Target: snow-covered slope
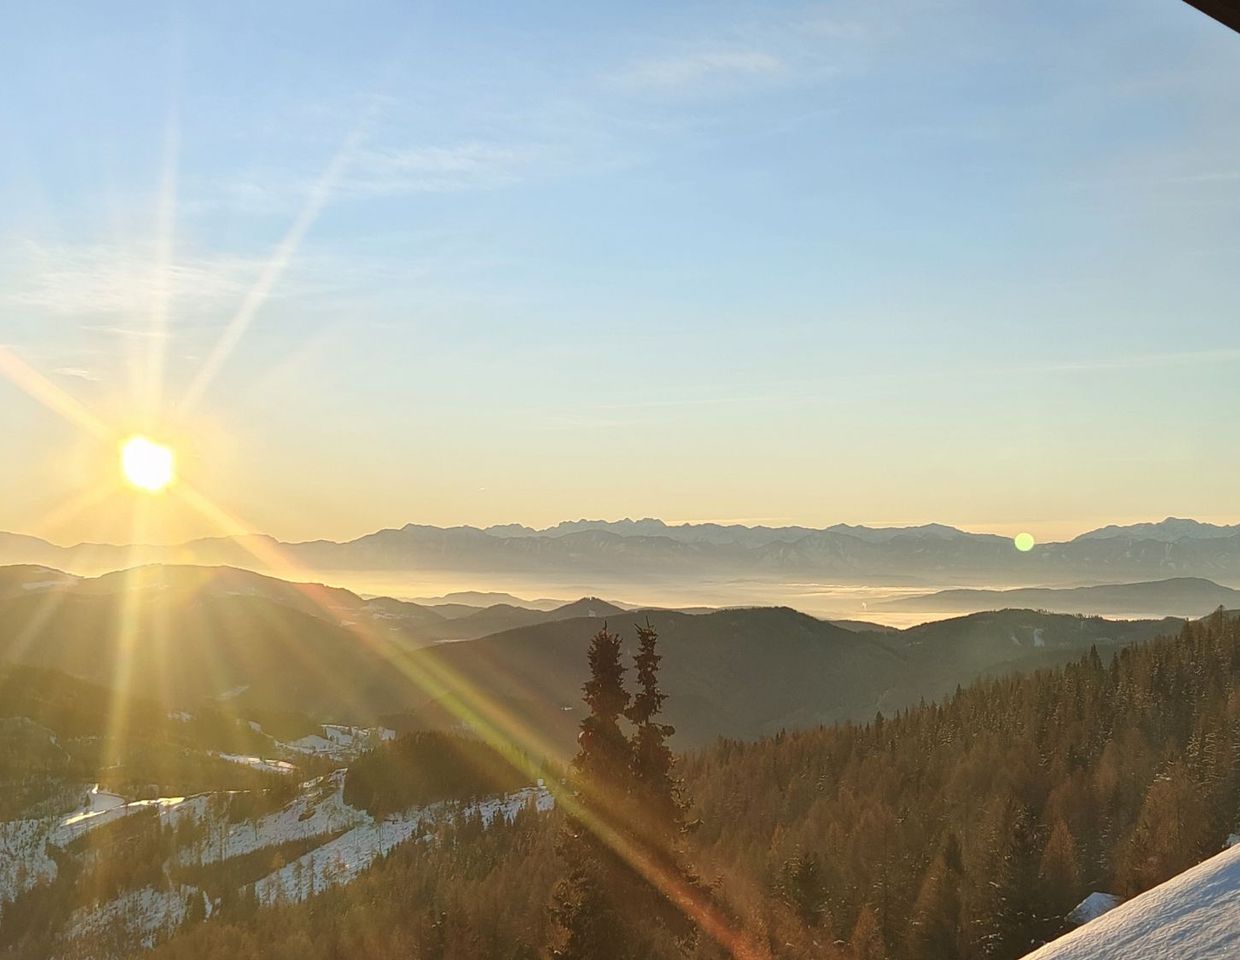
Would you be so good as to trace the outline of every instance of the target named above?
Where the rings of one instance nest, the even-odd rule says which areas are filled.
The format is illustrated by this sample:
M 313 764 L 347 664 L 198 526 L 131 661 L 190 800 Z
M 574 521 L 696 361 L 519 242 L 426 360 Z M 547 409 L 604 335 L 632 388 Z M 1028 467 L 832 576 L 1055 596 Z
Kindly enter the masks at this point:
M 0 823 L 0 907 L 36 885 L 54 880 L 58 871 L 55 861 L 50 858 L 46 850 L 46 837 L 52 821 L 42 820 L 21 820 Z
M 185 920 L 190 899 L 204 897 L 196 887 L 182 886 L 174 890 L 159 890 L 149 887 L 127 892 L 96 907 L 77 910 L 72 916 L 67 934 L 68 940 L 99 940 L 110 928 L 113 936 L 120 935 L 123 942 L 140 945 L 144 950 L 153 947 L 160 934 L 172 932 Z M 204 900 L 204 907 L 209 907 L 209 901 Z
M 1221 960 L 1240 956 L 1240 846 L 1234 846 L 1176 877 L 1124 903 L 1091 922 L 1026 956 L 1025 960 Z
M 540 811 L 550 810 L 554 804 L 553 796 L 543 787 L 530 787 L 507 795 L 464 805 L 436 804 L 423 808 L 414 808 L 376 822 L 369 819 L 335 839 L 311 851 L 257 882 L 254 889 L 259 903 L 264 904 L 302 900 L 331 886 L 347 883 L 394 847 L 416 836 L 420 828 L 439 815 L 458 816 L 478 815 L 487 826 L 497 816 L 511 818 L 531 802 Z
M 55 880 L 59 869 L 49 852 L 53 846 L 86 862 L 108 855 L 105 848 L 73 851 L 69 844 L 87 832 L 142 810 L 155 810 L 165 827 L 175 827 L 188 819 L 197 827 L 185 836 L 177 829 L 168 832 L 178 843 L 171 860 L 184 867 L 230 860 L 295 841 L 310 842 L 310 850 L 249 886 L 261 904 L 298 901 L 351 880 L 398 845 L 426 835 L 436 821 L 476 815 L 487 826 L 498 817 L 511 818 L 528 805 L 545 812 L 555 805 L 553 795 L 541 784 L 490 798 L 414 807 L 379 820 L 344 802 L 345 769 L 302 783 L 296 797 L 278 811 L 239 822 L 230 821 L 226 794 L 213 794 L 128 802 L 95 786 L 86 793 L 81 808 L 63 817 L 0 823 L 0 907 L 33 886 Z M 203 913 L 209 916 L 215 904 L 194 886 L 166 884 L 118 891 L 109 899 L 76 910 L 57 935 L 70 955 L 89 942 L 112 936 L 134 947 L 148 948 L 185 922 L 195 897 L 202 900 Z
M 209 829 L 195 854 L 199 863 L 208 863 L 244 856 L 264 848 L 339 832 L 370 821 L 369 815 L 344 803 L 343 796 L 345 770 L 340 770 L 328 776 L 303 784 L 301 792 L 290 804 L 278 812 L 255 819 L 228 825 L 218 823 L 218 829 Z

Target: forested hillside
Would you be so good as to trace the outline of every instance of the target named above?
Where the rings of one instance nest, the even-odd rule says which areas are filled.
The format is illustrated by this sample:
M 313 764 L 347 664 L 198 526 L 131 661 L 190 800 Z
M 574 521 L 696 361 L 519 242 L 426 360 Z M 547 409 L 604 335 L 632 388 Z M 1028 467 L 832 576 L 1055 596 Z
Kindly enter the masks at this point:
M 1091 889 L 1132 896 L 1219 850 L 1240 812 L 1240 623 L 1220 615 L 1184 626 L 1179 636 L 1119 651 L 1112 660 L 1092 652 L 1064 668 L 977 683 L 946 700 L 874 722 L 783 734 L 751 743 L 727 741 L 683 759 L 680 767 L 700 825 L 691 835 L 688 854 L 736 926 L 762 957 L 939 960 L 1018 957 L 1063 930 L 1065 913 Z M 390 956 L 498 960 L 542 956 L 550 935 L 547 907 L 564 867 L 554 852 L 563 817 L 557 813 L 483 831 L 466 823 L 445 830 L 441 843 L 403 845 L 354 884 L 297 907 L 220 915 L 171 939 L 156 951 L 159 958 Z M 702 936 L 690 954 L 702 958 L 724 956 L 717 941 Z M 680 956 L 669 938 L 657 956 Z
M 859 720 L 940 697 L 984 674 L 1062 664 L 1096 645 L 1102 653 L 1179 628 L 1178 621 L 1112 620 L 1021 610 L 989 612 L 897 630 L 846 629 L 785 607 L 727 609 L 694 614 L 663 610 L 624 611 L 592 597 L 545 612 L 495 606 L 447 621 L 429 609 L 385 598 L 367 601 L 344 590 L 280 580 L 226 568 L 151 566 L 86 580 L 66 580 L 54 571 L 0 568 L 0 580 L 18 584 L 7 597 L 0 581 L 0 660 L 57 671 L 107 687 L 123 681 L 126 695 L 160 703 L 165 710 L 198 715 L 222 712 L 273 732 L 276 715 L 365 727 L 386 726 L 404 732 L 471 725 L 480 709 L 500 709 L 567 760 L 581 716 L 579 690 L 586 677 L 585 646 L 590 636 L 608 623 L 632 644 L 637 624 L 652 622 L 668 655 L 665 682 L 678 750 L 704 746 L 719 736 L 752 738 L 790 728 Z M 475 638 L 452 643 L 428 643 L 441 635 Z

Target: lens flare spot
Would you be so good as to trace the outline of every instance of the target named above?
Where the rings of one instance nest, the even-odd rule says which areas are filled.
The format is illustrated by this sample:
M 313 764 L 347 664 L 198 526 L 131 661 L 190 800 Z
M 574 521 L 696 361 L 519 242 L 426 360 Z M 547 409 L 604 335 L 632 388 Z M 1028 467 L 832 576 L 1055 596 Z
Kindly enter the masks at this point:
M 143 436 L 132 436 L 121 445 L 121 469 L 126 480 L 135 487 L 151 493 L 160 492 L 175 479 L 175 457 L 171 448 Z
M 1028 552 L 1032 550 L 1036 543 L 1034 536 L 1027 532 L 1021 532 L 1014 537 L 1014 545 L 1017 550 L 1021 552 Z

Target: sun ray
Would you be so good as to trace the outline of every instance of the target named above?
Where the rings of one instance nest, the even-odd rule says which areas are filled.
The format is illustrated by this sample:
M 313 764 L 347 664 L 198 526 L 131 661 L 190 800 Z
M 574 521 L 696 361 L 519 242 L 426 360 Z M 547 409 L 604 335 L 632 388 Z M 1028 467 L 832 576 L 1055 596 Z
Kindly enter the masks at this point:
M 329 614 L 328 621 L 334 623 L 339 621 L 322 600 L 320 585 L 305 582 L 310 575 L 285 557 L 273 543 L 264 537 L 237 537 L 233 541 L 254 558 L 263 571 L 279 577 Z M 191 485 L 183 483 L 173 489 L 177 496 L 210 522 L 222 533 L 231 534 L 240 529 L 248 529 L 245 525 Z M 288 652 L 327 684 L 335 689 L 349 706 L 360 714 L 365 712 L 366 706 L 357 692 L 340 683 L 336 677 L 308 651 L 299 644 L 291 643 Z
M 167 330 L 174 284 L 174 267 L 173 263 L 180 132 L 178 111 L 173 107 L 169 112 L 165 127 L 164 153 L 157 216 L 155 256 L 155 286 L 147 335 L 144 366 L 142 370 L 140 403 L 148 429 L 154 422 L 162 401 Z
M 62 417 L 100 439 L 109 437 L 111 432 L 103 422 L 78 401 L 46 378 L 19 357 L 9 348 L 0 345 L 0 372 L 31 397 Z
M 293 258 L 306 234 L 317 219 L 360 142 L 367 121 L 365 116 L 347 136 L 311 189 L 301 210 L 276 247 L 255 283 L 246 294 L 239 307 L 188 387 L 179 405 L 182 412 L 191 411 L 241 339 Z
M 105 765 L 110 767 L 119 763 L 128 731 L 128 718 L 127 711 L 134 658 L 140 638 L 142 604 L 146 598 L 139 585 L 132 583 L 132 576 L 121 593 L 118 614 L 115 658 L 110 686 L 111 698 L 108 727 L 104 738 L 104 753 Z M 137 566 L 137 547 L 146 542 L 148 527 L 148 500 L 138 497 L 133 507 L 130 543 L 130 572 Z
M 465 676 L 428 655 L 416 659 L 361 622 L 341 625 L 368 651 L 378 656 L 415 690 L 441 705 L 479 737 L 532 777 L 541 777 L 547 772 L 530 757 L 555 757 L 558 753 L 557 747 L 506 708 L 494 702 Z M 683 884 L 677 876 L 629 840 L 637 825 L 621 821 L 606 797 L 574 792 L 554 782 L 550 783 L 558 805 L 588 829 L 737 960 L 752 960 L 763 955 L 754 939 L 727 916 L 701 891 Z M 265 538 L 246 537 L 236 540 L 269 572 L 293 583 L 303 594 L 330 613 L 320 593 L 309 580 L 314 574 L 301 567 Z M 225 531 L 249 528 L 191 486 L 181 484 L 176 492 Z
M 71 522 L 117 493 L 117 489 L 107 484 L 101 483 L 84 490 L 54 505 L 31 522 L 31 529 L 42 531 L 54 531 Z
M 40 636 L 48 622 L 56 613 L 64 602 L 66 595 L 63 590 L 56 589 L 47 591 L 33 615 L 7 646 L 6 659 L 12 662 L 19 662 L 32 642 Z

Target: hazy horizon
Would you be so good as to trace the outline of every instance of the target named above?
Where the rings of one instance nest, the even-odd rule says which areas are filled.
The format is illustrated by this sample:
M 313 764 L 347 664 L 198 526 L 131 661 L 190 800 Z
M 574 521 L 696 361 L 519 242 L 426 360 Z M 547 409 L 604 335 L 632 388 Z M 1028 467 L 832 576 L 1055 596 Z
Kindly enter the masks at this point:
M 432 523 L 416 520 L 407 520 L 336 537 L 314 536 L 287 539 L 262 529 L 250 529 L 169 540 L 72 540 L 56 539 L 28 530 L 0 528 L 0 532 L 37 538 L 60 547 L 69 547 L 94 544 L 106 546 L 176 546 L 191 540 L 218 537 L 266 536 L 283 542 L 297 544 L 325 541 L 344 543 L 386 530 L 395 530 L 409 525 L 433 527 L 442 529 L 469 528 L 487 531 L 510 526 L 521 526 L 541 533 L 553 531 L 558 525 L 578 523 L 604 523 L 609 524 L 654 520 L 671 527 L 716 524 L 724 526 L 783 528 L 827 529 L 837 525 L 875 529 L 898 529 L 934 525 L 946 526 L 971 534 L 1011 537 L 1024 532 L 1033 533 L 1037 544 L 1067 542 L 1079 535 L 1110 526 L 1127 526 L 1180 519 L 1218 526 L 1240 525 L 1240 514 L 1229 517 L 1204 517 L 1165 513 L 1158 516 L 1107 519 L 1089 526 L 1064 523 L 964 525 L 933 519 L 911 522 L 873 522 L 844 520 L 797 522 L 780 518 L 714 518 L 686 520 L 647 516 L 589 517 L 562 518 L 543 525 L 530 524 L 511 520 L 492 523 Z M 1044 534 L 1048 529 L 1062 531 L 1059 536 Z M 1042 537 L 1034 534 L 1035 529 L 1043 531 Z

